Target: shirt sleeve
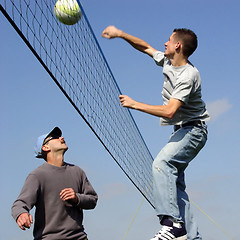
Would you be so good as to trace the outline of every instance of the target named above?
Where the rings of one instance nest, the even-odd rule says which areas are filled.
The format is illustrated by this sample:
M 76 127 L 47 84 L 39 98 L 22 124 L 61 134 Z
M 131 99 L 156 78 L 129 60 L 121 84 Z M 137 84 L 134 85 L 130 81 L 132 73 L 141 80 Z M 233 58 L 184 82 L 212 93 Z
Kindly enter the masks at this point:
M 82 172 L 82 190 L 81 192 L 83 193 L 76 193 L 77 196 L 79 201 L 78 202 L 77 206 L 82 209 L 91 209 L 95 208 L 96 204 L 97 204 L 98 196 L 94 189 L 93 188 L 86 175 L 85 172 Z
M 176 83 L 176 85 L 172 93 L 172 95 L 171 97 L 179 100 L 183 102 L 183 103 L 187 103 L 188 101 L 193 88 L 193 80 L 190 78 L 180 78 Z
M 17 220 L 18 216 L 25 212 L 29 212 L 33 207 L 36 204 L 39 186 L 39 182 L 36 176 L 31 174 L 30 174 L 25 181 L 25 182 L 21 191 L 16 201 L 14 202 L 11 211 L 12 209 L 12 215 L 15 220 Z
M 158 66 L 162 66 L 163 68 L 165 58 L 164 53 L 160 51 L 156 51 L 155 53 L 154 51 L 153 58 L 155 62 Z

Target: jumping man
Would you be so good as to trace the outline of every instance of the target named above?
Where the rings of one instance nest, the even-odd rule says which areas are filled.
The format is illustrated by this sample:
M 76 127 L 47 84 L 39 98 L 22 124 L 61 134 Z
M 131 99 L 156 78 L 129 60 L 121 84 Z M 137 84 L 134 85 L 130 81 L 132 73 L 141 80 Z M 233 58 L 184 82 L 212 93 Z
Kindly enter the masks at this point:
M 134 100 L 128 96 L 124 95 L 119 96 L 122 106 L 144 112 L 161 118 L 161 125 L 173 125 L 174 130 L 167 144 L 159 153 L 155 159 L 152 166 L 155 210 L 162 226 L 161 230 L 150 240 L 202 240 L 190 209 L 189 199 L 185 189 L 184 171 L 190 162 L 195 157 L 205 144 L 207 140 L 207 128 L 205 121 L 209 120 L 209 116 L 204 102 L 201 97 L 201 81 L 199 73 L 195 66 L 189 62 L 188 58 L 194 52 L 197 47 L 197 37 L 194 32 L 188 29 L 175 29 L 169 39 L 165 44 L 165 52 L 158 51 L 152 47 L 146 42 L 121 30 L 113 26 L 109 26 L 103 31 L 102 36 L 109 39 L 116 38 L 122 38 L 130 44 L 136 49 L 148 55 L 153 58 L 157 65 L 163 67 L 164 81 L 162 93 L 163 101 L 163 105 L 151 105 L 139 102 Z

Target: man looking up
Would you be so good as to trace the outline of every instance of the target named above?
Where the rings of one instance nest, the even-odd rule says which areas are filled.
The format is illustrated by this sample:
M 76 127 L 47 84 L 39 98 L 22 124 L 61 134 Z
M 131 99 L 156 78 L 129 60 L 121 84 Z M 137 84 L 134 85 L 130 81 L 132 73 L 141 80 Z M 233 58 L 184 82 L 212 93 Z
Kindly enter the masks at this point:
M 87 240 L 87 235 L 82 224 L 83 218 L 83 209 L 93 209 L 96 205 L 98 197 L 96 193 L 88 180 L 84 171 L 77 166 L 64 162 L 64 155 L 68 148 L 59 128 L 55 127 L 50 133 L 40 136 L 37 140 L 35 148 L 36 158 L 43 158 L 46 162 L 30 173 L 26 180 L 19 196 L 12 206 L 12 215 L 19 227 L 23 230 L 30 227 L 33 222 L 33 219 L 29 212 L 34 206 L 36 207 L 34 229 L 33 234 L 35 240 L 45 239 L 50 240 L 56 239 L 59 240 Z

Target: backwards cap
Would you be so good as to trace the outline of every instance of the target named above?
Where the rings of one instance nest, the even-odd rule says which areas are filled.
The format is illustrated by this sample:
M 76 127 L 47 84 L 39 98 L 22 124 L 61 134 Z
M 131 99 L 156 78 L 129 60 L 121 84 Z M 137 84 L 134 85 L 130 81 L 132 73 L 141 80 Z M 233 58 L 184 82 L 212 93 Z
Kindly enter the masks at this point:
M 42 147 L 44 140 L 50 136 L 57 136 L 61 137 L 62 135 L 62 131 L 59 129 L 61 128 L 55 127 L 50 133 L 42 135 L 38 137 L 34 148 L 35 152 L 35 157 L 38 158 L 43 158 L 42 151 Z

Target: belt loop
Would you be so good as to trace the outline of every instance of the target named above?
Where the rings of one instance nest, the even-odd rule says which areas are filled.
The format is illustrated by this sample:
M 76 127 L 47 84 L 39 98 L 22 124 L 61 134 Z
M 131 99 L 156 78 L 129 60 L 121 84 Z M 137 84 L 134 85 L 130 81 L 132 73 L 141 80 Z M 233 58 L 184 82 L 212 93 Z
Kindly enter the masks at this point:
M 204 127 L 205 125 L 205 121 L 201 121 L 201 126 Z

